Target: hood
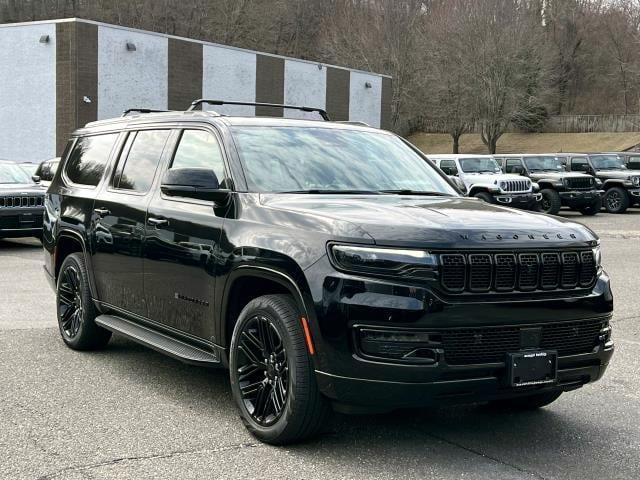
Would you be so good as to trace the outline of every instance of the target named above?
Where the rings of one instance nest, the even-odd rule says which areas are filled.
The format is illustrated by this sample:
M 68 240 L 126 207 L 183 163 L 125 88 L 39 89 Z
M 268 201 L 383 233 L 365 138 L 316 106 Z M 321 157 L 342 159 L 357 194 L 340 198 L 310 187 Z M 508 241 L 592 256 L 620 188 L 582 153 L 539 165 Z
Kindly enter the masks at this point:
M 555 171 L 535 171 L 530 173 L 530 178 L 537 180 L 540 179 L 558 179 L 558 180 L 566 178 L 590 178 L 591 176 L 584 173 L 577 172 Z
M 465 182 L 471 185 L 476 184 L 493 184 L 502 180 L 526 180 L 526 177 L 520 176 L 521 175 L 498 173 L 466 173 L 462 172 L 460 175 L 464 178 Z
M 38 184 L 31 183 L 21 184 L 17 184 L 13 183 L 9 184 L 0 184 L 0 195 L 11 194 L 19 194 L 23 193 L 31 195 L 38 194 L 45 194 L 45 189 Z
M 541 246 L 565 246 L 569 244 L 583 244 L 597 239 L 596 235 L 586 227 L 560 218 L 489 204 L 473 198 L 455 197 L 429 197 L 386 195 L 301 195 L 261 194 L 262 206 L 299 214 L 306 219 L 310 215 L 320 217 L 338 223 L 348 222 L 369 235 L 379 245 L 442 248 L 500 248 L 504 247 L 537 248 Z
M 626 179 L 630 177 L 640 177 L 640 170 L 597 170 L 597 176 L 601 178 L 610 179 Z

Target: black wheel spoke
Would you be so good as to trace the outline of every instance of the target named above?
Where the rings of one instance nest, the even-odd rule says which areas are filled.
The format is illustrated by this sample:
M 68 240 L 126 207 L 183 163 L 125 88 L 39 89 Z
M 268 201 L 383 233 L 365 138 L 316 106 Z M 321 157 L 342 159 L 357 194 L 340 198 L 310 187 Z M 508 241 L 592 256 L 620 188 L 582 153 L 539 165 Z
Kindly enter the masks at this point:
M 263 315 L 256 315 L 245 322 L 237 345 L 235 374 L 240 393 L 248 412 L 254 421 L 265 427 L 276 422 L 280 416 L 286 404 L 288 391 L 288 368 L 287 353 L 282 339 L 274 323 Z
M 74 266 L 69 265 L 62 271 L 58 291 L 58 297 L 57 306 L 59 323 L 62 330 L 67 337 L 72 338 L 78 334 L 83 318 L 84 311 L 83 310 L 81 296 L 81 285 L 79 273 Z

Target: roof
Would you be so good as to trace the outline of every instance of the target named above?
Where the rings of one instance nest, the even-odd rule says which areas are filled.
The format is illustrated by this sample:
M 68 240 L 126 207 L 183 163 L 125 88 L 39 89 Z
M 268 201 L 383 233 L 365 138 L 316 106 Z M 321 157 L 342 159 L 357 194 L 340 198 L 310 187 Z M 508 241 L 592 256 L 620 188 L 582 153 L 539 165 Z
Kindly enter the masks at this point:
M 380 133 L 385 131 L 376 128 L 354 123 L 338 122 L 319 120 L 296 119 L 280 117 L 224 116 L 212 111 L 195 111 L 177 111 L 145 113 L 94 121 L 75 131 L 74 135 L 86 134 L 91 131 L 102 130 L 122 129 L 132 125 L 140 125 L 162 123 L 177 123 L 187 121 L 201 121 L 211 123 L 222 123 L 228 126 L 240 125 L 245 126 L 261 126 L 284 127 L 298 126 L 305 127 L 328 128 L 346 130 L 371 131 Z

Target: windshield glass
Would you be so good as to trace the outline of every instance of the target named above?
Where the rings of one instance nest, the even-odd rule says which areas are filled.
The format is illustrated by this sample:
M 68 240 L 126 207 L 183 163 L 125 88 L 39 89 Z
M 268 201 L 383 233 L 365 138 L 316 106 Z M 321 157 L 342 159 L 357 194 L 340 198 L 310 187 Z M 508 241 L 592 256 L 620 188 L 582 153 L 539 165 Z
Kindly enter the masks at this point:
M 492 158 L 474 157 L 464 158 L 460 159 L 460 164 L 461 170 L 465 173 L 478 173 L 482 172 L 495 173 L 500 173 L 501 171 L 496 161 Z
M 563 171 L 564 169 L 563 162 L 559 158 L 552 156 L 537 156 L 533 157 L 524 157 L 525 164 L 529 170 L 542 170 Z
M 39 165 L 35 164 L 29 163 L 27 164 L 20 164 L 20 167 L 30 176 L 34 175 Z
M 17 165 L 13 164 L 0 164 L 0 184 L 20 184 L 33 183 L 29 176 L 22 168 Z
M 592 164 L 595 169 L 613 169 L 617 170 L 622 169 L 626 169 L 623 159 L 617 155 L 591 155 L 590 158 Z
M 249 189 L 253 191 L 268 192 L 303 191 L 315 190 L 335 192 L 345 191 L 354 192 L 378 192 L 384 190 L 408 190 L 424 192 L 435 192 L 446 195 L 457 195 L 454 189 L 419 155 L 397 137 L 390 134 L 317 127 L 266 127 L 243 126 L 232 129 L 244 167 Z

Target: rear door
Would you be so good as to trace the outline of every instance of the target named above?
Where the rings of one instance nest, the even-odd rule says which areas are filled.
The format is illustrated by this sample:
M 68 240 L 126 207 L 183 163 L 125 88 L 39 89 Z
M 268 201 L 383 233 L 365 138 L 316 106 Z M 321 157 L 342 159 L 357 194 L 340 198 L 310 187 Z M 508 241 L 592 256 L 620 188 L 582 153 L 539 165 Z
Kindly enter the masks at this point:
M 145 295 L 150 318 L 166 327 L 209 341 L 214 341 L 215 298 L 214 294 L 217 262 L 224 218 L 213 202 L 165 195 L 161 192 L 158 181 L 153 200 L 149 205 L 144 249 Z M 231 188 L 231 182 L 224 160 L 224 152 L 220 138 L 215 131 L 206 126 L 181 129 L 175 132 L 177 139 L 166 168 L 211 168 L 218 178 L 221 188 Z
M 91 233 L 92 243 L 92 262 L 98 296 L 101 301 L 124 312 L 146 317 L 148 313 L 144 296 L 142 255 L 147 207 L 151 198 L 151 188 L 171 130 L 167 129 L 146 129 L 127 133 L 111 177 L 97 197 L 94 206 L 94 220 Z

